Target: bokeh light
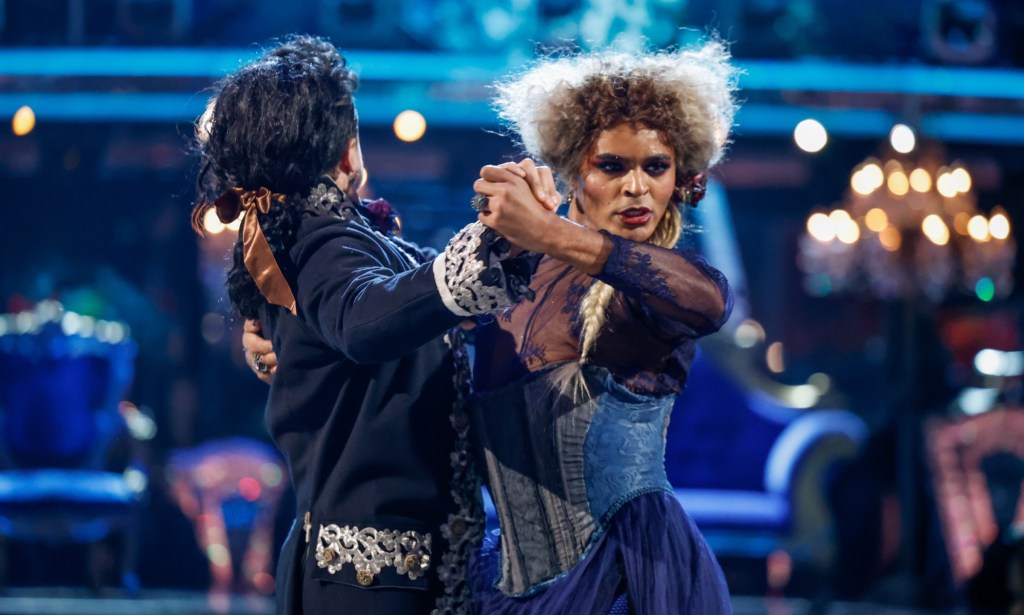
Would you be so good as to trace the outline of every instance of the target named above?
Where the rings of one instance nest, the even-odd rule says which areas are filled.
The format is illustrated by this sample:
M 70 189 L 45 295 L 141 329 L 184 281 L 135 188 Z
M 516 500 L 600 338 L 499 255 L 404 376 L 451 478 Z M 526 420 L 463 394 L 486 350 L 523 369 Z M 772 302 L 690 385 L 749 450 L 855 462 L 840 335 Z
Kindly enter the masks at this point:
M 407 142 L 413 142 L 419 140 L 425 133 L 427 125 L 424 116 L 415 110 L 405 110 L 398 114 L 394 121 L 393 128 L 396 135 L 400 140 Z
M 975 284 L 975 292 L 977 297 L 984 302 L 989 302 L 994 298 L 995 292 L 995 287 L 993 281 L 987 277 L 983 277 Z
M 969 236 L 973 239 L 980 242 L 985 242 L 989 240 L 989 227 L 987 219 L 983 215 L 979 214 L 970 218 L 967 228 Z
M 879 233 L 878 238 L 884 249 L 891 252 L 897 251 L 901 247 L 902 241 L 902 237 L 900 232 L 895 226 L 888 226 Z
M 996 239 L 1003 240 L 1008 239 L 1010 232 L 1010 225 L 1009 220 L 1005 214 L 1001 213 L 995 213 L 990 219 L 988 225 L 988 230 L 992 237 Z
M 880 232 L 888 226 L 888 217 L 884 210 L 876 207 L 868 211 L 865 216 L 865 224 L 870 231 Z
M 932 183 L 931 175 L 924 168 L 916 168 L 909 176 L 910 187 L 917 192 L 923 193 L 927 192 L 931 189 Z
M 932 214 L 926 217 L 922 222 L 922 231 L 929 240 L 933 243 L 941 246 L 947 244 L 950 236 L 948 228 L 940 216 Z
M 910 183 L 906 174 L 901 170 L 897 170 L 890 174 L 887 180 L 887 186 L 890 192 L 896 196 L 905 196 L 909 191 L 910 187 Z
M 895 124 L 891 130 L 890 135 L 890 142 L 894 150 L 900 153 L 910 153 L 916 145 L 916 138 L 913 130 L 908 126 L 904 124 Z
M 785 370 L 784 353 L 784 348 L 782 342 L 777 341 L 769 345 L 766 351 L 766 362 L 768 369 L 774 373 L 781 373 Z
M 827 143 L 828 139 L 827 131 L 821 123 L 813 119 L 805 119 L 798 124 L 794 130 L 793 137 L 798 147 L 802 150 L 809 153 L 816 153 L 823 149 Z
M 262 492 L 262 488 L 259 481 L 251 477 L 242 477 L 238 483 L 238 492 L 246 501 L 253 502 L 259 499 Z
M 832 241 L 835 237 L 835 228 L 829 216 L 820 212 L 812 215 L 808 218 L 807 225 L 807 229 L 810 235 L 818 241 L 825 242 Z
M 14 113 L 12 121 L 12 131 L 17 136 L 24 136 L 28 134 L 34 129 L 36 122 L 35 114 L 31 107 L 27 106 L 22 106 Z
M 218 234 L 224 231 L 226 227 L 220 220 L 215 210 L 211 208 L 204 214 L 202 222 L 204 230 L 208 233 L 213 234 Z

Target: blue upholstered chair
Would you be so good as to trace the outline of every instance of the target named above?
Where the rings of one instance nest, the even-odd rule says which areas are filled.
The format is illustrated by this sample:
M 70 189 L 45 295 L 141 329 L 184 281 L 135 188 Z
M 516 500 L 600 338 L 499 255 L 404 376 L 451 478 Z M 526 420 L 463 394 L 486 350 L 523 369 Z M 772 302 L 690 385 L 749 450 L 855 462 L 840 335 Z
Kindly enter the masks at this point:
M 16 540 L 33 543 L 98 545 L 115 534 L 122 533 L 121 582 L 130 592 L 139 589 L 134 567 L 136 516 L 146 490 L 146 476 L 142 466 L 134 461 L 136 452 L 132 429 L 136 435 L 153 425 L 133 405 L 122 402 L 122 396 L 131 380 L 136 349 L 123 324 L 92 319 L 64 310 L 54 301 L 40 303 L 34 311 L 0 315 L 0 546 Z M 101 552 L 90 563 L 90 583 L 97 589 L 102 581 Z M 0 562 L 6 561 L 6 553 L 0 553 Z
M 830 566 L 834 543 L 832 519 L 826 498 L 828 480 L 837 463 L 853 457 L 867 435 L 867 427 L 860 418 L 845 409 L 797 408 L 771 393 L 787 390 L 776 385 L 773 392 L 749 382 L 749 366 L 738 363 L 750 358 L 750 351 L 728 346 L 728 342 L 709 339 L 694 360 L 686 390 L 677 401 L 668 432 L 666 470 L 682 505 L 693 518 L 718 556 L 762 558 L 783 551 L 795 561 L 822 567 Z M 815 393 L 788 388 L 790 392 Z

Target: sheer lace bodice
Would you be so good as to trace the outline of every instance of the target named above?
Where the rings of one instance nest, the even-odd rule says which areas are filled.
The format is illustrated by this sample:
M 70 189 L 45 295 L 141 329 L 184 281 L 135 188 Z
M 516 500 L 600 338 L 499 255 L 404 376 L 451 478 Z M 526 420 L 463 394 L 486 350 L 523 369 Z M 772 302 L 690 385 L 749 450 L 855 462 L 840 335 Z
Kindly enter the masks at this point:
M 477 329 L 476 390 L 491 391 L 554 363 L 580 360 L 578 307 L 588 288 L 599 278 L 617 290 L 609 306 L 608 317 L 591 353 L 591 363 L 608 369 L 618 381 L 633 391 L 654 394 L 678 393 L 684 385 L 693 356 L 695 339 L 718 329 L 727 320 L 733 301 L 725 278 L 698 255 L 607 235 L 614 244 L 602 273 L 595 278 L 547 256 L 540 263 L 530 286 L 537 292 L 535 301 L 520 303 L 496 317 L 481 321 Z

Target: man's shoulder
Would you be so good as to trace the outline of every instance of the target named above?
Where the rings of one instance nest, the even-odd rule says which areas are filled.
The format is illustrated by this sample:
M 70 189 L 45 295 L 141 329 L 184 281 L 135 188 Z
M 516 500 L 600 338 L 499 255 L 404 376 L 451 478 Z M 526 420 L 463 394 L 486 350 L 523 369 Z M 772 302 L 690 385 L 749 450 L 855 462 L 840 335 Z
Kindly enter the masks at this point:
M 360 244 L 379 245 L 380 241 L 376 234 L 356 212 L 349 210 L 342 210 L 341 212 L 324 215 L 304 215 L 299 225 L 296 236 L 296 248 L 302 249 L 312 244 L 320 245 L 326 242 L 350 242 Z

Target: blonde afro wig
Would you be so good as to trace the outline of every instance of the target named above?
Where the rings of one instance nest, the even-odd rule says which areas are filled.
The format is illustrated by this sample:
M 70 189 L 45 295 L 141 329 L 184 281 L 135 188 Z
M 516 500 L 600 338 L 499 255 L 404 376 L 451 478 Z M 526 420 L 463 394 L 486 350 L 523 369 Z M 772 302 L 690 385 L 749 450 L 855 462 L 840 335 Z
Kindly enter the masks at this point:
M 625 123 L 658 130 L 676 153 L 678 184 L 716 164 L 721 158 L 731 129 L 736 108 L 734 97 L 738 71 L 731 63 L 728 51 L 720 41 L 713 40 L 698 47 L 663 52 L 632 54 L 610 52 L 581 54 L 543 59 L 521 74 L 494 86 L 497 92 L 495 103 L 499 116 L 518 136 L 527 153 L 549 165 L 564 181 L 575 177 L 601 132 Z

